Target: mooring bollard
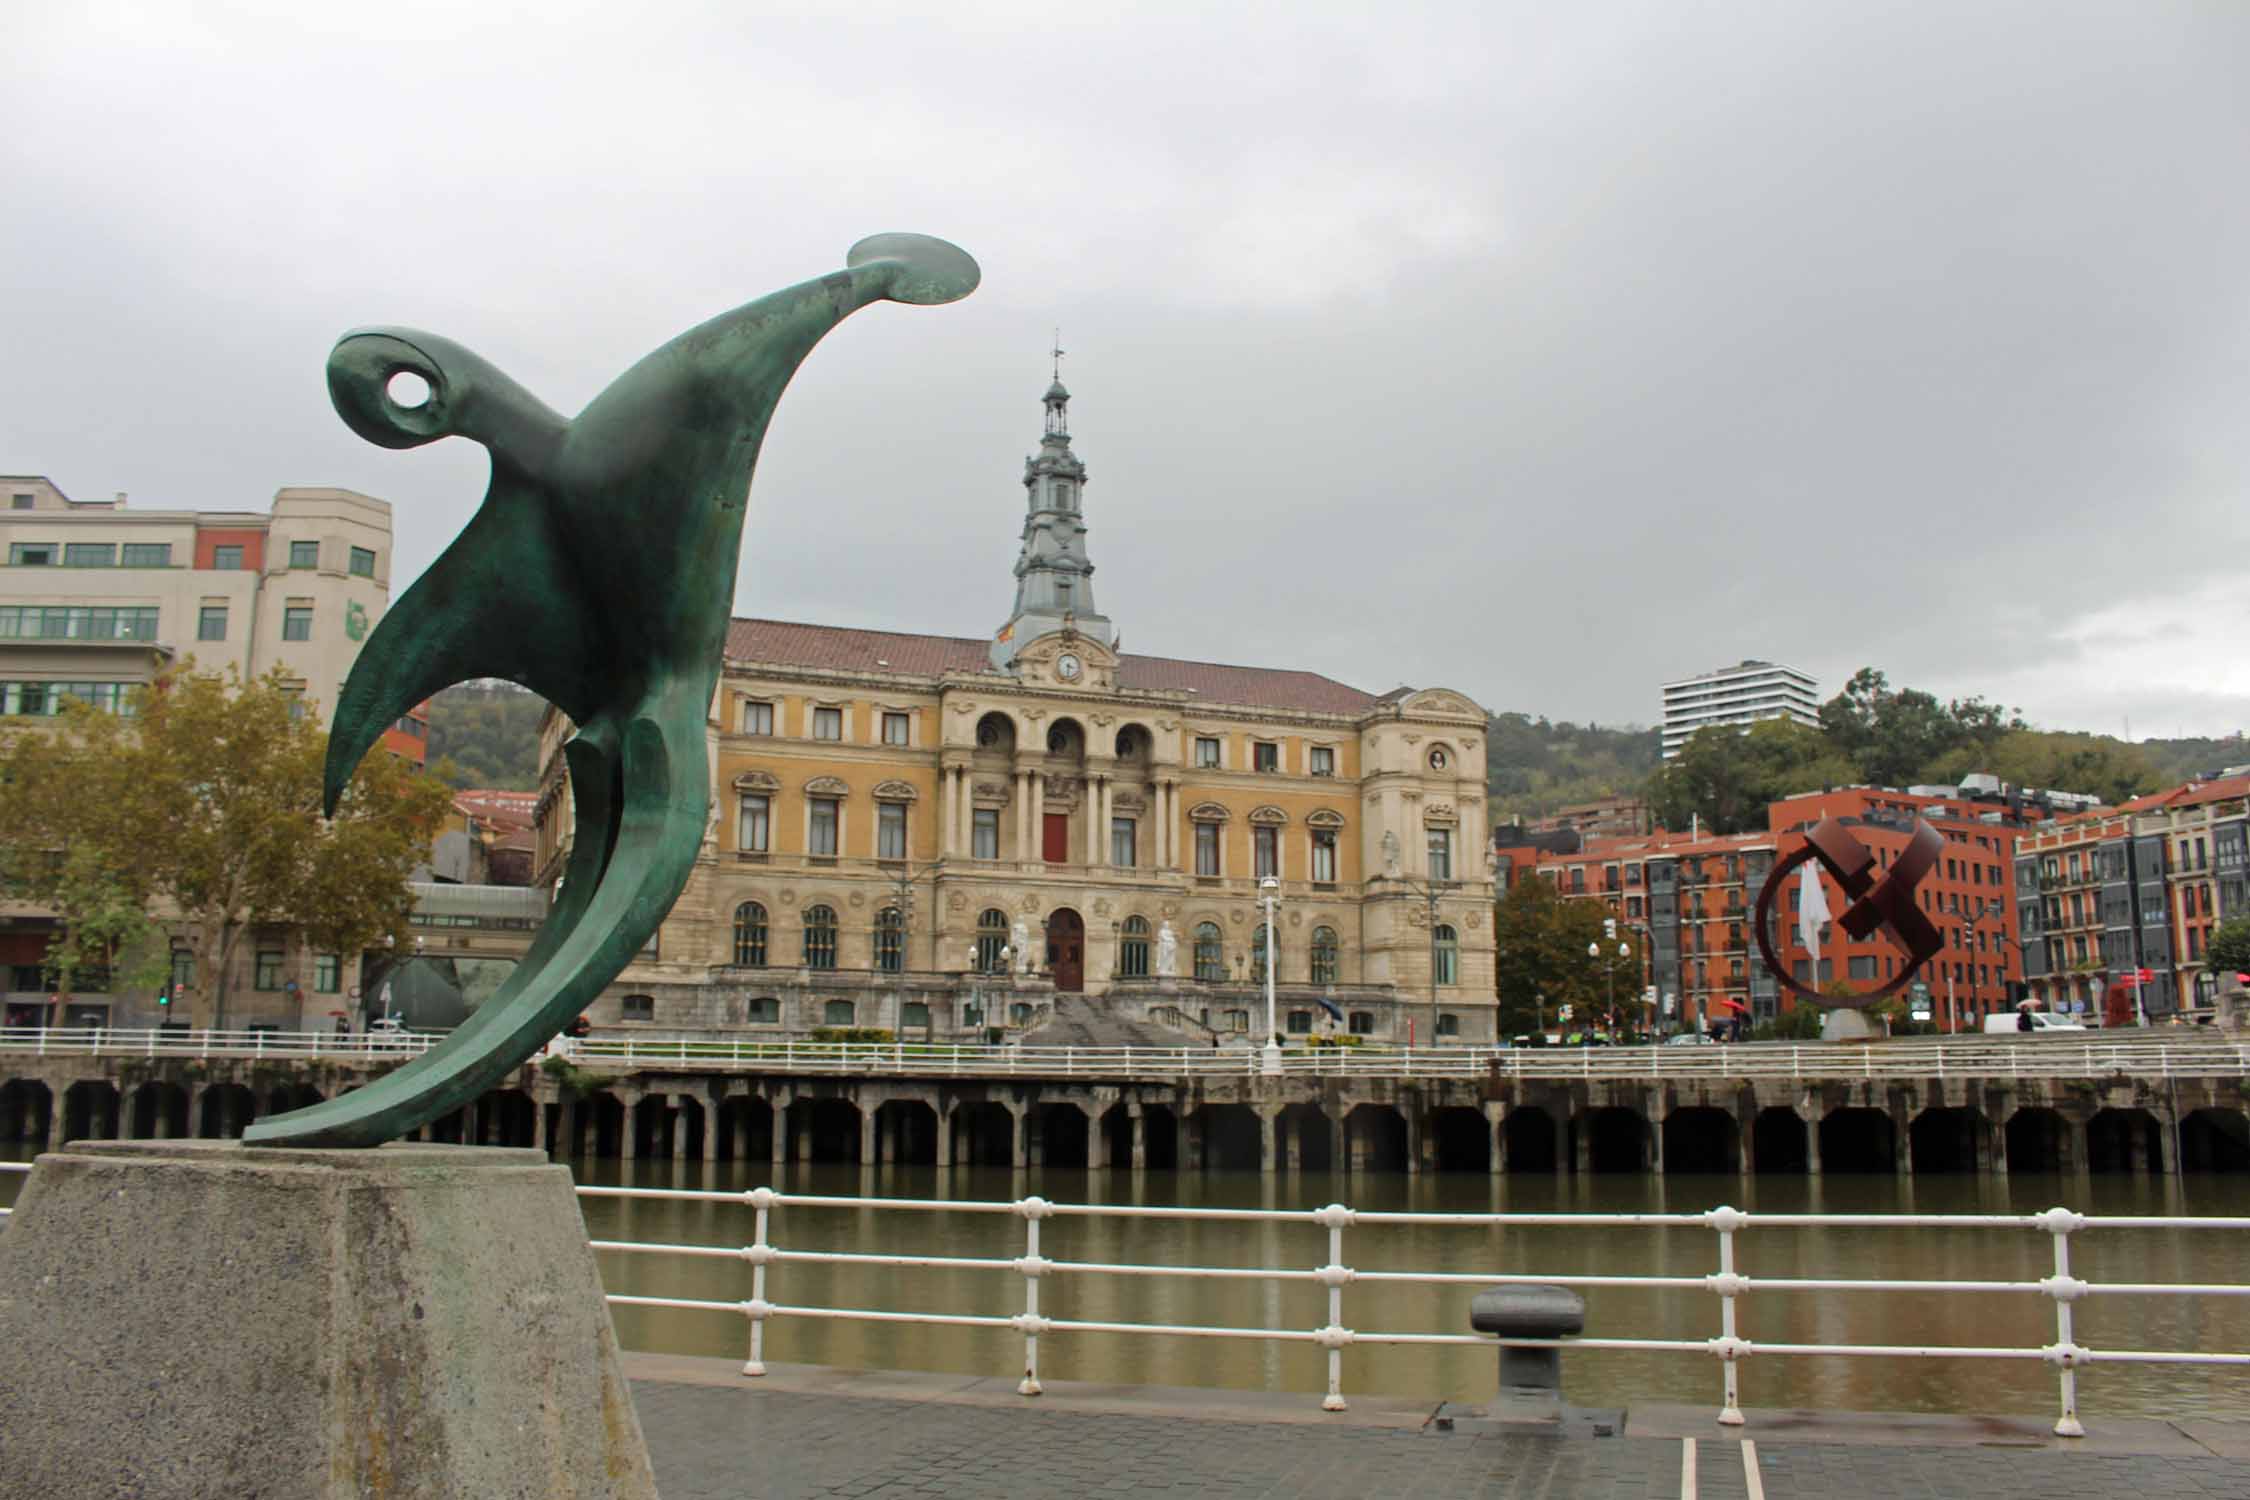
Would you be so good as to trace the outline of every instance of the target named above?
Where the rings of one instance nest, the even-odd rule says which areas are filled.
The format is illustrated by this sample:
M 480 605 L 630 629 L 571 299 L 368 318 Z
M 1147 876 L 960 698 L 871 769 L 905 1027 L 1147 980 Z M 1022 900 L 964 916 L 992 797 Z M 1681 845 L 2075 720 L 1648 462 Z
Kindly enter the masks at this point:
M 1563 1338 L 1579 1334 L 1584 1330 L 1586 1305 L 1582 1296 L 1567 1288 L 1548 1285 L 1512 1285 L 1480 1291 L 1472 1301 L 1471 1320 L 1474 1330 L 1507 1338 Z M 1561 1418 L 1563 1410 L 1559 1348 L 1501 1345 L 1499 1353 L 1499 1389 L 1489 1414 L 1504 1419 Z

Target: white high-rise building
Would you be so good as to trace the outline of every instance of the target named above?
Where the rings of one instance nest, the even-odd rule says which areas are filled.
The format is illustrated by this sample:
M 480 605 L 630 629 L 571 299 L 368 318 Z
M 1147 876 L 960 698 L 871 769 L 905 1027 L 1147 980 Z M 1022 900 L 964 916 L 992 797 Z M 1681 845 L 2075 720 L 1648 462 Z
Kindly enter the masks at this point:
M 1787 718 L 1814 728 L 1819 726 L 1817 684 L 1811 676 L 1788 666 L 1757 660 L 1747 661 L 1663 685 L 1662 753 L 1665 760 L 1674 757 L 1697 730 L 1717 724 L 1747 725 L 1763 719 Z

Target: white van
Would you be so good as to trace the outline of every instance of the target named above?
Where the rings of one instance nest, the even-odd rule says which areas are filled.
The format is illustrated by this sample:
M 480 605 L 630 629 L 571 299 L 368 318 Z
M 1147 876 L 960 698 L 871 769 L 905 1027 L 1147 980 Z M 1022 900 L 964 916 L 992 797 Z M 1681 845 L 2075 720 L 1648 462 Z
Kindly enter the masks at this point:
M 2048 1012 L 2034 1011 L 1989 1015 L 1985 1017 L 1983 1030 L 1988 1035 L 2037 1035 L 2064 1033 L 2083 1033 L 2089 1029 L 2077 1021 L 2060 1017 Z M 2019 1024 L 2020 1019 L 2027 1016 L 2032 1025 L 2027 1032 Z

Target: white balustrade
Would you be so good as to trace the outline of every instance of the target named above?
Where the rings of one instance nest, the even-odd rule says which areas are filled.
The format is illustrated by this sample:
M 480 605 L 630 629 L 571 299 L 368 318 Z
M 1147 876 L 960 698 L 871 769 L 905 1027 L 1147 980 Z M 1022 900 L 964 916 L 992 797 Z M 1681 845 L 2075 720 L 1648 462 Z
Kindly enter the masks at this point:
M 1241 1339 L 1315 1344 L 1328 1352 L 1323 1410 L 1343 1411 L 1343 1351 L 1357 1345 L 1499 1345 L 1679 1353 L 1716 1358 L 1723 1371 L 1719 1423 L 1742 1426 L 1739 1368 L 1758 1354 L 1850 1358 L 2040 1360 L 2058 1369 L 2060 1412 L 2052 1430 L 2063 1436 L 2082 1436 L 2074 1375 L 2092 1363 L 2158 1363 L 2250 1369 L 2250 1353 L 2091 1349 L 2074 1341 L 2071 1307 L 2087 1296 L 2250 1297 L 2250 1283 L 2093 1283 L 2070 1274 L 2069 1238 L 2096 1228 L 2238 1233 L 2250 1250 L 2250 1218 L 2087 1216 L 2062 1207 L 2031 1215 L 1763 1214 L 1722 1207 L 1701 1213 L 1457 1213 L 1361 1212 L 1337 1203 L 1311 1210 L 1218 1209 L 1058 1203 L 1035 1197 L 1011 1200 L 931 1200 L 785 1193 L 766 1187 L 734 1192 L 580 1186 L 582 1197 L 682 1200 L 748 1206 L 755 1211 L 752 1243 L 739 1248 L 596 1240 L 592 1247 L 602 1253 L 743 1259 L 753 1267 L 749 1299 L 742 1302 L 610 1295 L 613 1305 L 682 1308 L 748 1318 L 750 1327 L 746 1377 L 765 1373 L 766 1325 L 776 1319 L 832 1320 L 1014 1329 L 1026 1340 L 1020 1395 L 1039 1395 L 1038 1342 L 1042 1336 L 1092 1334 Z M 1477 1287 L 1538 1284 L 1593 1288 L 1654 1288 L 1719 1298 L 1718 1336 L 1706 1340 L 1597 1337 L 1498 1339 L 1479 1333 L 1358 1330 L 1344 1324 L 1344 1288 L 1362 1282 Z M 1717 1236 L 1714 1274 L 1616 1275 L 1506 1271 L 1482 1273 L 1354 1269 L 1345 1262 L 1344 1232 L 1389 1227 L 1707 1228 Z M 1855 1294 L 2045 1296 L 2056 1308 L 2056 1342 L 2035 1347 L 1757 1342 L 1740 1336 L 1736 1302 L 1753 1292 L 1824 1296 Z M 2055 1274 L 2039 1281 L 1748 1277 L 1735 1271 L 1738 1235 L 1777 1228 L 1929 1228 L 2042 1234 L 2053 1240 Z M 1039 1313 L 1039 1281 L 1057 1275 L 1315 1282 L 1327 1288 L 1327 1323 L 1316 1329 L 1286 1329 L 1054 1319 Z M 1043 1256 L 1038 1235 L 1042 1221 L 1061 1216 L 1303 1224 L 1326 1230 L 1326 1261 L 1315 1266 L 1242 1267 L 1079 1262 Z M 793 1264 L 932 1268 L 1010 1273 L 1024 1278 L 1022 1314 L 964 1314 L 792 1304 L 771 1300 L 770 1270 Z M 1024 1221 L 1023 1255 L 1013 1258 L 819 1251 L 778 1246 L 772 1233 L 773 1213 L 793 1207 L 868 1210 L 901 1214 L 1005 1214 Z

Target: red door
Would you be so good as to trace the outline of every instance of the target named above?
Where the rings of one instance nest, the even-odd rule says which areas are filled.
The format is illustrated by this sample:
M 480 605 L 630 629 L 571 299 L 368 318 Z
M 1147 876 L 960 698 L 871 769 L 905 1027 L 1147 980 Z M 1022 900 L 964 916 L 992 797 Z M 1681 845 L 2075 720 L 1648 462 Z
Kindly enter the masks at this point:
M 1067 813 L 1050 813 L 1044 813 L 1043 840 L 1043 859 L 1050 863 L 1067 863 L 1069 844 L 1069 818 Z
M 1062 992 L 1077 992 L 1082 989 L 1084 932 L 1083 921 L 1075 911 L 1062 907 L 1050 916 L 1047 929 L 1048 963 L 1056 990 Z

